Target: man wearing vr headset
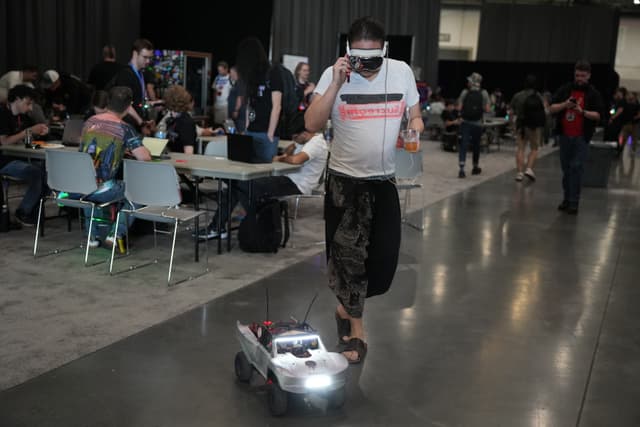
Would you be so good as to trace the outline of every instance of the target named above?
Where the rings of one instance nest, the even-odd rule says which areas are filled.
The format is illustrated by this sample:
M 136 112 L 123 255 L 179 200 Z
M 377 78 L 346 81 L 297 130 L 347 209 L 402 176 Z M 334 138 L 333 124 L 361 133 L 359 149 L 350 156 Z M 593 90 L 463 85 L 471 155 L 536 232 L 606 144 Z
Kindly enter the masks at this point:
M 325 198 L 326 246 L 330 287 L 338 299 L 338 305 L 335 313 L 340 343 L 345 345 L 343 355 L 352 363 L 359 363 L 366 354 L 363 314 L 365 298 L 383 294 L 389 289 L 397 266 L 401 231 L 401 214 L 394 176 L 395 168 L 395 146 L 405 108 L 409 107 L 410 115 L 408 127 L 422 133 L 424 129 L 415 78 L 411 68 L 404 62 L 387 58 L 384 29 L 378 21 L 370 17 L 363 17 L 353 21 L 348 35 L 347 54 L 325 70 L 317 84 L 312 102 L 304 118 L 308 130 L 318 131 L 331 119 L 334 133 L 329 164 Z

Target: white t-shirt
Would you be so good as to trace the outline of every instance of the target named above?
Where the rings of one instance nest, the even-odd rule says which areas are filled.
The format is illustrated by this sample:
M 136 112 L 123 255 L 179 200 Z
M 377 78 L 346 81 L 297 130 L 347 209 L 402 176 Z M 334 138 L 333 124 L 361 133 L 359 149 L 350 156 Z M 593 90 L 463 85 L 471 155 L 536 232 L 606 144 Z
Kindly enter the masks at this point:
M 223 105 L 227 105 L 229 93 L 231 88 L 230 75 L 223 76 L 221 75 L 217 75 L 214 80 L 212 87 L 217 92 L 215 100 L 215 104 L 220 106 Z
M 395 148 L 405 108 L 415 106 L 420 100 L 414 75 L 410 67 L 404 62 L 392 59 L 385 59 L 380 71 L 372 82 L 354 72 L 350 73 L 350 81 L 342 85 L 336 97 L 330 117 L 334 133 L 330 163 L 330 169 L 349 176 L 362 178 L 394 175 L 395 169 Z M 324 71 L 315 89 L 316 93 L 323 95 L 332 81 L 333 66 Z
M 8 95 L 9 90 L 15 86 L 20 84 L 24 84 L 34 89 L 34 85 L 30 82 L 23 83 L 23 75 L 22 71 L 9 71 L 0 78 L 0 102 L 4 102 L 7 101 Z
M 317 134 L 305 144 L 297 144 L 293 154 L 304 152 L 310 157 L 298 171 L 287 175 L 299 189 L 302 194 L 311 194 L 312 190 L 318 185 L 321 175 L 324 171 L 328 154 L 328 146 L 322 134 Z

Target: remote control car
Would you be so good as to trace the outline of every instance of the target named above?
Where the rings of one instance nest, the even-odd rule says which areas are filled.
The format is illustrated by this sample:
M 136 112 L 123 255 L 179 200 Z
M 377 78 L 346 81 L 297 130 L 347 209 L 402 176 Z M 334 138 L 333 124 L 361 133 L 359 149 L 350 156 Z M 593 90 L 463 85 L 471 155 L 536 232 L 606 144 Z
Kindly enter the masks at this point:
M 314 393 L 325 397 L 330 408 L 339 408 L 345 403 L 345 388 L 348 363 L 347 359 L 339 353 L 327 351 L 316 331 L 304 321 L 300 322 L 294 320 L 286 322 L 273 322 L 269 321 L 255 322 L 247 325 L 237 322 L 237 334 L 242 350 L 235 356 L 235 373 L 240 381 L 249 382 L 254 369 L 262 375 L 266 382 L 269 408 L 272 414 L 278 416 L 287 412 L 289 393 L 302 394 Z

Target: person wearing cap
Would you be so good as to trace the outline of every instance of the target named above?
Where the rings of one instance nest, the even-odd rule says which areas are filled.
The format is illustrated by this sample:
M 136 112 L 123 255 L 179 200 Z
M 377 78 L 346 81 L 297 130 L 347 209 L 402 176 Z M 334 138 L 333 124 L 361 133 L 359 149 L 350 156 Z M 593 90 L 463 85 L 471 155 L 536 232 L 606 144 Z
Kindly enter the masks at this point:
M 47 126 L 41 123 L 35 124 L 28 115 L 32 108 L 35 95 L 35 90 L 25 85 L 16 85 L 8 92 L 8 104 L 0 106 L 0 145 L 8 145 L 22 143 L 26 136 L 27 130 L 31 130 L 34 138 L 38 138 L 42 135 L 46 135 L 49 131 Z M 15 213 L 16 219 L 23 225 L 32 226 L 36 223 L 38 202 L 46 190 L 44 169 L 36 164 L 18 160 L 12 160 L 0 154 L 0 174 L 23 180 L 27 183 L 27 189 L 23 198 Z
M 246 181 L 234 181 L 231 186 L 231 203 L 232 211 L 239 202 L 247 210 L 254 202 L 266 196 L 273 197 L 301 194 L 310 194 L 317 185 L 326 166 L 328 154 L 328 145 L 322 133 L 315 133 L 308 131 L 305 127 L 303 112 L 298 112 L 291 121 L 290 130 L 294 142 L 285 149 L 283 154 L 274 156 L 273 161 L 282 162 L 297 165 L 302 165 L 298 171 L 281 176 L 272 176 L 255 179 L 250 182 Z M 229 237 L 226 228 L 228 210 L 227 205 L 228 195 L 227 190 L 223 190 L 221 207 L 216 212 L 209 226 L 199 234 L 200 239 L 211 239 L 219 236 L 223 239 Z M 221 232 L 218 231 L 217 226 L 219 217 L 223 227 Z
M 466 178 L 465 168 L 467 148 L 471 145 L 473 156 L 473 163 L 472 174 L 476 175 L 481 173 L 481 168 L 479 167 L 480 147 L 480 141 L 483 130 L 483 114 L 491 111 L 491 102 L 488 92 L 481 87 L 482 77 L 479 73 L 475 72 L 467 77 L 468 88 L 463 90 L 460 95 L 457 102 L 457 109 L 461 112 L 462 122 L 460 126 L 461 137 L 461 141 L 459 149 L 459 169 L 458 178 Z
M 40 84 L 45 91 L 45 95 L 46 103 L 45 107 L 52 115 L 54 120 L 61 120 L 69 115 L 76 114 L 84 114 L 90 105 L 91 97 L 91 92 L 90 88 L 75 76 L 65 73 L 60 73 L 55 70 L 51 69 L 43 73 Z

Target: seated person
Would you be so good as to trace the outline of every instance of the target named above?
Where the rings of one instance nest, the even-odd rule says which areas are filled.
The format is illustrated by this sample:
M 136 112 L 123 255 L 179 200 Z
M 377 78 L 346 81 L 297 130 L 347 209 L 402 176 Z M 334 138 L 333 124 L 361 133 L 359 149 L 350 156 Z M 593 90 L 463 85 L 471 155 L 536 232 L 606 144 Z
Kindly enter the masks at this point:
M 98 203 L 103 203 L 120 198 L 124 198 L 124 187 L 122 182 L 117 178 L 125 155 L 130 155 L 137 160 L 150 161 L 151 156 L 147 148 L 143 146 L 141 136 L 128 124 L 122 121 L 132 101 L 132 91 L 129 87 L 115 86 L 109 92 L 109 102 L 105 113 L 94 115 L 87 120 L 82 132 L 80 151 L 90 153 L 94 161 L 98 190 L 84 199 Z M 121 222 L 117 231 L 112 228 L 102 245 L 110 248 L 115 241 L 124 235 L 128 224 Z M 95 234 L 91 239 L 90 247 L 96 247 L 100 245 L 98 238 Z M 85 210 L 86 225 L 85 230 L 89 229 L 88 219 L 91 213 L 90 208 Z
M 450 133 L 457 133 L 462 120 L 460 116 L 460 112 L 455 108 L 455 101 L 451 99 L 447 99 L 445 106 L 445 109 L 442 111 L 441 116 L 443 123 L 445 127 L 445 132 Z
M 163 98 L 165 102 L 166 110 L 165 115 L 158 121 L 157 129 L 166 128 L 166 136 L 169 140 L 168 147 L 171 152 L 183 152 L 186 154 L 194 154 L 194 148 L 197 136 L 196 124 L 190 113 L 193 108 L 194 103 L 193 98 L 189 92 L 182 86 L 178 85 L 173 85 L 166 90 Z
M 257 200 L 266 197 L 276 197 L 300 194 L 311 194 L 325 169 L 328 153 L 328 146 L 321 132 L 314 135 L 305 129 L 303 112 L 299 112 L 292 121 L 290 132 L 294 142 L 285 149 L 283 154 L 274 156 L 273 161 L 303 165 L 299 171 L 282 176 L 272 176 L 251 180 L 251 193 L 252 199 L 249 199 L 250 181 L 233 181 L 231 187 L 231 207 L 233 208 L 240 202 L 246 210 Z M 219 215 L 224 227 L 226 227 L 227 217 L 228 190 L 223 190 L 221 205 L 207 229 L 200 232 L 199 239 L 211 239 L 219 236 L 224 239 L 228 234 L 225 228 L 219 233 L 217 227 Z
M 18 85 L 9 90 L 7 98 L 8 104 L 0 106 L 0 144 L 4 145 L 13 144 L 22 144 L 25 137 L 27 128 L 31 130 L 33 139 L 37 140 L 48 133 L 48 127 L 43 123 L 34 124 L 28 114 L 32 108 L 34 99 L 36 95 L 33 89 L 25 85 Z M 42 167 L 34 163 L 29 163 L 19 160 L 12 160 L 0 153 L 0 174 L 6 175 L 23 180 L 27 183 L 27 190 L 15 214 L 17 220 L 24 225 L 33 226 L 37 220 L 38 203 L 46 191 L 45 173 Z

